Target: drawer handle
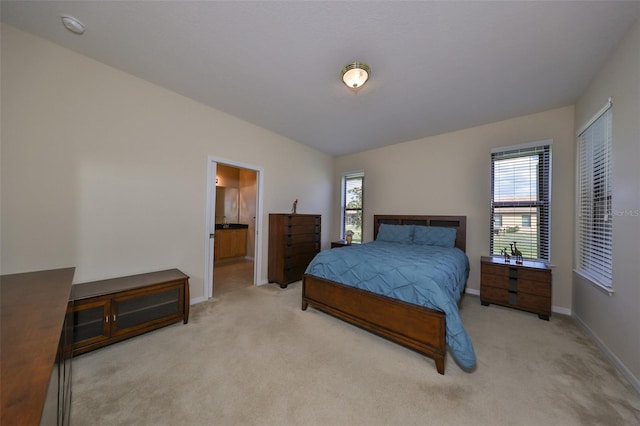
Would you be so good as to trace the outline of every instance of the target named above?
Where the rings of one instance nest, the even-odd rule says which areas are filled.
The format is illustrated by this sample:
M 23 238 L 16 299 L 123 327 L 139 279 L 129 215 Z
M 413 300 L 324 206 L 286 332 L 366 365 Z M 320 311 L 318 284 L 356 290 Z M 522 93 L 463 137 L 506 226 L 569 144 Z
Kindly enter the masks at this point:
M 109 318 L 108 314 L 105 318 L 105 322 L 108 323 L 109 323 Z
M 116 314 L 113 314 L 112 319 L 115 323 L 116 320 Z

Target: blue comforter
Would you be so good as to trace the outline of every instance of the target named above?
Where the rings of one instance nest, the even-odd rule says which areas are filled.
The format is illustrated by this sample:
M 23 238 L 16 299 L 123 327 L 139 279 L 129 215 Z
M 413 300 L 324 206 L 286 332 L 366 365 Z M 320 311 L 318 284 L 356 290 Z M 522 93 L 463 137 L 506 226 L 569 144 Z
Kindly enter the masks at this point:
M 465 253 L 457 248 L 447 248 L 435 246 L 375 241 L 359 245 L 322 251 L 312 261 L 306 270 L 307 274 L 330 280 L 392 298 L 444 312 L 446 316 L 446 341 L 451 353 L 459 364 L 465 368 L 473 367 L 476 361 L 473 347 L 460 318 L 457 304 L 469 274 L 469 262 Z

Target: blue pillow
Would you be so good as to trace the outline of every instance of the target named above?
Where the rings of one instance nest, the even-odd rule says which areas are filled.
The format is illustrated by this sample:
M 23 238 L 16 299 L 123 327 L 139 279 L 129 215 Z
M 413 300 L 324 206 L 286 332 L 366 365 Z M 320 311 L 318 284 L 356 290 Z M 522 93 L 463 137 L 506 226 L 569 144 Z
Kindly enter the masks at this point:
M 428 245 L 446 247 L 455 247 L 456 236 L 457 232 L 455 228 L 424 226 L 415 226 L 413 238 L 413 243 L 420 245 Z
M 412 244 L 413 238 L 414 225 L 398 225 L 386 224 L 382 223 L 379 228 L 376 240 L 379 241 L 393 242 L 405 244 Z

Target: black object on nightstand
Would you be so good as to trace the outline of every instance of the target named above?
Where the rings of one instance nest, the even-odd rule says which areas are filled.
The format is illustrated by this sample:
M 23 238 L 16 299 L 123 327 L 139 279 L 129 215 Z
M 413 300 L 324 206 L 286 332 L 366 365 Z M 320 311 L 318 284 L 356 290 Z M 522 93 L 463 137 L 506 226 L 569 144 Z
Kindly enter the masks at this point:
M 346 240 L 343 239 L 343 240 L 332 241 L 331 244 L 331 248 L 333 248 L 349 246 L 351 244 L 348 244 Z

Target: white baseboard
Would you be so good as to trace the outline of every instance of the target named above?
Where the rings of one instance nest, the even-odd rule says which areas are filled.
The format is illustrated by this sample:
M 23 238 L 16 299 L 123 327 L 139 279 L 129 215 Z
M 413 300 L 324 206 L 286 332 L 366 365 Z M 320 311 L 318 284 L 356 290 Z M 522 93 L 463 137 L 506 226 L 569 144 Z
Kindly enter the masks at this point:
M 622 362 L 597 336 L 578 316 L 574 315 L 572 317 L 574 318 L 577 324 L 599 348 L 603 353 L 614 365 L 636 390 L 640 394 L 640 379 L 634 376 L 632 373 Z
M 199 297 L 190 299 L 190 305 L 193 305 L 207 301 L 207 298 L 203 296 Z
M 553 305 L 555 306 L 552 306 L 552 312 L 561 314 L 565 315 L 570 316 L 572 315 L 572 311 L 570 309 L 562 307 L 557 306 Z

